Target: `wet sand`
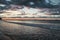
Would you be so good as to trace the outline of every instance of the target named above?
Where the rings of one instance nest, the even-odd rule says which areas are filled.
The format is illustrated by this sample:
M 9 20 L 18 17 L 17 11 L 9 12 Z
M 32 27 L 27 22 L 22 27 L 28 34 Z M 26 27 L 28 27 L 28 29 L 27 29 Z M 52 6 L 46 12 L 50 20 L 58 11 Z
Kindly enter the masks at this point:
M 9 23 L 4 21 L 0 21 L 0 32 L 1 32 L 2 36 L 0 36 L 0 37 L 2 37 L 2 38 L 0 38 L 0 39 L 3 39 L 4 40 L 3 38 L 5 38 L 6 40 L 60 40 L 60 24 L 56 24 L 56 23 L 48 23 L 48 22 L 43 22 L 43 23 L 39 21 L 39 22 L 33 22 L 31 23 L 31 22 L 30 23 L 21 23 L 21 22 L 18 22 L 18 23 Z M 8 39 L 7 39 L 8 38 Z

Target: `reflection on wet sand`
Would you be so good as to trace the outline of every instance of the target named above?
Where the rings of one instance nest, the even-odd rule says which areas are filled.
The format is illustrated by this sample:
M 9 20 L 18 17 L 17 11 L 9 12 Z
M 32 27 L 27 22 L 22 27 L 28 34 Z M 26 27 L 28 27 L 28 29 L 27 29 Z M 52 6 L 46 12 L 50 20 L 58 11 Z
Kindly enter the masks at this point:
M 38 27 L 32 27 L 32 25 L 30 26 L 28 26 L 24 24 L 25 25 L 17 24 L 10 23 L 4 22 L 3 22 L 0 24 L 3 29 L 3 31 L 8 32 L 8 33 L 17 35 L 18 34 L 19 36 L 20 32 L 22 34 L 33 34 L 31 33 L 36 34 L 37 33 L 38 35 L 41 30 L 43 33 L 43 30 L 47 30 L 48 31 L 47 29 L 43 29 Z M 38 25 L 37 24 L 37 26 L 38 26 Z
M 22 34 L 33 34 L 31 33 L 35 34 L 39 34 L 39 32 L 44 33 L 42 32 L 47 33 L 45 32 L 49 30 L 47 29 L 58 29 L 60 28 L 55 26 L 60 26 L 60 25 L 56 24 L 46 23 L 34 23 L 36 22 L 24 23 L 23 22 L 21 23 L 22 22 L 18 23 L 19 22 L 14 23 L 10 23 L 2 21 L 0 21 L 1 22 L 0 25 L 4 32 L 7 32 L 9 34 L 16 34 L 16 35 L 21 33 Z M 49 26 L 50 26 L 50 27 L 49 28 Z
M 45 24 L 43 23 L 42 24 L 40 23 L 40 24 L 38 23 L 33 24 L 33 22 L 32 23 L 31 22 L 30 23 L 8 23 L 8 22 L 0 21 L 0 30 L 1 30 L 1 32 L 3 32 L 4 34 L 7 34 L 14 38 L 12 38 L 17 40 L 18 39 L 18 40 L 21 40 L 21 37 L 23 39 L 29 38 L 29 40 L 32 38 L 32 39 L 35 39 L 36 36 L 36 39 L 40 39 L 42 37 L 42 39 L 46 39 L 45 37 L 47 37 L 48 38 L 49 37 L 50 40 L 52 38 L 53 40 L 55 40 L 55 39 L 59 39 L 60 36 L 59 35 L 60 35 L 60 32 L 55 30 L 60 30 L 60 27 L 59 27 L 60 25 L 59 24 L 55 24 L 55 25 L 54 24 L 46 23 Z M 58 38 L 55 38 L 55 36 Z M 52 35 L 55 35 L 55 36 Z M 9 36 L 8 37 L 9 37 Z M 54 37 L 54 38 L 53 37 Z M 55 38 L 55 39 L 54 38 Z M 47 40 L 48 40 L 48 39 Z

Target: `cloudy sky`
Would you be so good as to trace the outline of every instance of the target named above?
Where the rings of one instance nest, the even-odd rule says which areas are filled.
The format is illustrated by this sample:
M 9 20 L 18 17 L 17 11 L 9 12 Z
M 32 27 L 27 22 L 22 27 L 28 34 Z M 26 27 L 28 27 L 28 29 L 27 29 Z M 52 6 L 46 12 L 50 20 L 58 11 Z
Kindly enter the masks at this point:
M 56 5 L 60 4 L 60 0 L 44 0 L 48 3 L 50 2 L 48 1 L 52 2 L 50 4 Z

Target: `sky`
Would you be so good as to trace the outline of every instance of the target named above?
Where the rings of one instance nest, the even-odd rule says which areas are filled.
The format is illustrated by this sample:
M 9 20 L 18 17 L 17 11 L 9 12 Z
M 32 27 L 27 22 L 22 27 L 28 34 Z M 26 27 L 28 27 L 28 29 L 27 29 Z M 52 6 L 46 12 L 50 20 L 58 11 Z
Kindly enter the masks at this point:
M 48 1 L 52 2 L 49 4 L 56 5 L 60 5 L 60 0 L 44 0 L 48 3 L 50 2 Z

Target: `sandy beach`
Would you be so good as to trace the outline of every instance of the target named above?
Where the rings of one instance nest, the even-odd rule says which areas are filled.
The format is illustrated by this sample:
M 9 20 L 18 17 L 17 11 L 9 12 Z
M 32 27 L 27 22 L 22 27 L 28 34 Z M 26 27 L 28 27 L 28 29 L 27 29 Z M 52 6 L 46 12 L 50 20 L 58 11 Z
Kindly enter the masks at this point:
M 59 40 L 60 38 L 59 39 L 60 35 L 60 26 L 58 22 L 58 24 L 56 23 L 51 23 L 47 22 L 49 23 L 45 22 L 39 22 L 41 21 L 35 22 L 30 22 L 30 21 L 26 23 L 21 22 L 23 23 L 19 22 L 11 23 L 3 21 L 0 20 L 0 32 L 2 35 L 0 37 L 4 37 L 2 38 L 0 38 L 1 39 L 5 38 L 7 40 Z

